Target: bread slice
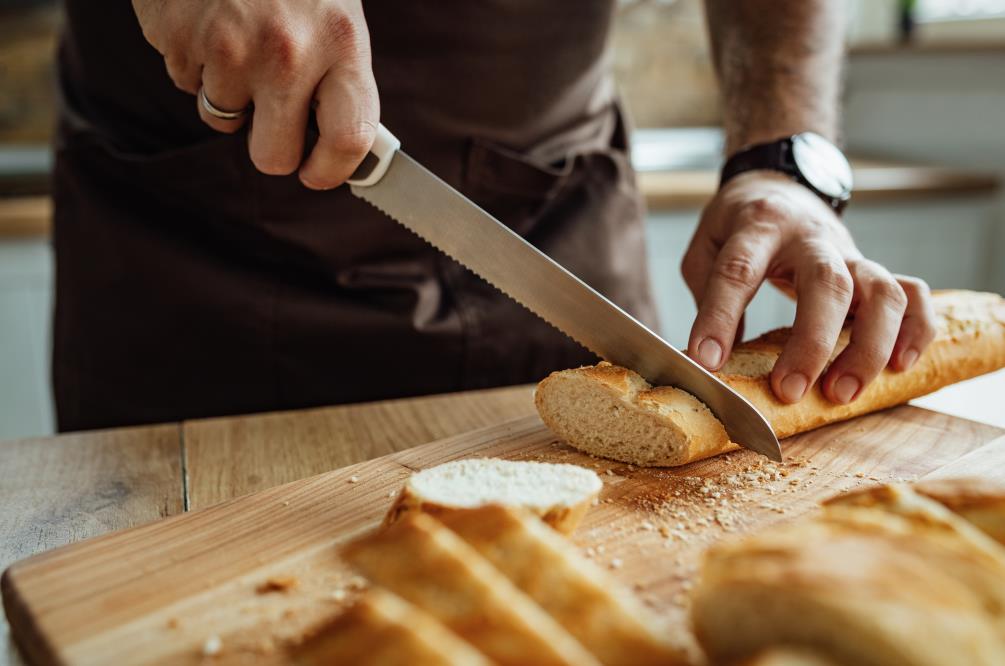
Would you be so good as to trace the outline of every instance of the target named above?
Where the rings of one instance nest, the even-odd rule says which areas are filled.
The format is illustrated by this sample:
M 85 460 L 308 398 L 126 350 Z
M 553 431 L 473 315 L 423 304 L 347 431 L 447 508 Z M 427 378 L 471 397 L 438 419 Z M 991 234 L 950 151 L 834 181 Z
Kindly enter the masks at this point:
M 500 506 L 488 506 L 477 509 L 451 512 L 442 517 L 443 523 L 467 542 L 575 637 L 603 663 L 609 666 L 683 663 L 683 654 L 667 640 L 665 629 L 660 627 L 629 591 L 623 588 L 604 571 L 582 556 L 574 546 L 529 514 Z
M 584 665 L 592 666 L 600 663 L 558 623 L 456 534 L 428 515 L 412 512 L 382 531 L 349 544 L 343 551 L 343 556 L 373 582 L 388 589 L 428 612 L 462 638 L 499 664 Z
M 978 666 L 1005 663 L 1005 550 L 933 501 L 904 489 L 894 490 L 900 496 L 881 506 L 833 505 L 820 514 L 735 542 L 715 547 L 707 553 L 700 581 L 693 598 L 692 619 L 697 637 L 713 663 L 734 663 L 779 646 L 796 646 L 837 664 L 923 666 L 963 663 Z
M 1005 486 L 980 478 L 947 478 L 923 480 L 911 485 L 912 491 L 937 502 L 967 521 L 999 543 L 1005 545 Z M 824 505 L 888 506 L 896 503 L 899 498 L 886 486 L 876 486 L 843 494 L 827 500 Z
M 467 459 L 450 462 L 417 472 L 410 477 L 386 517 L 384 524 L 389 525 L 411 511 L 420 511 L 436 516 L 458 509 L 468 509 L 493 504 L 525 508 L 539 516 L 558 531 L 568 534 L 574 530 L 602 488 L 603 483 L 594 471 L 574 465 L 492 459 Z
M 723 426 L 707 407 L 691 394 L 673 387 L 653 387 L 635 372 L 602 361 L 596 366 L 555 372 L 538 384 L 534 401 L 542 420 L 561 438 L 571 445 L 588 453 L 641 466 L 670 466 L 682 464 L 737 448 L 730 440 Z
M 470 645 L 459 638 L 427 613 L 387 591 L 374 587 L 356 602 L 353 606 L 330 623 L 313 632 L 295 651 L 294 663 L 304 666 L 329 666 L 333 664 L 352 664 L 362 666 L 397 666 L 404 663 L 413 666 L 489 666 L 492 662 Z
M 910 370 L 898 373 L 886 368 L 850 405 L 829 403 L 816 384 L 799 403 L 788 405 L 776 399 L 770 386 L 769 375 L 791 330 L 780 329 L 738 346 L 718 376 L 753 403 L 770 422 L 779 438 L 900 404 L 946 385 L 1005 367 L 1005 299 L 995 294 L 960 291 L 942 291 L 933 293 L 938 329 L 937 336 Z M 678 389 L 652 386 L 632 371 L 602 363 L 597 366 L 555 372 L 540 383 L 534 400 L 541 418 L 562 440 L 586 452 L 644 466 L 679 465 L 736 448 L 714 416 L 697 399 Z M 848 342 L 849 333 L 846 328 L 834 352 L 835 358 Z
M 738 662 L 735 666 L 840 666 L 839 664 L 810 650 L 797 648 L 783 647 L 770 649 L 752 658 Z

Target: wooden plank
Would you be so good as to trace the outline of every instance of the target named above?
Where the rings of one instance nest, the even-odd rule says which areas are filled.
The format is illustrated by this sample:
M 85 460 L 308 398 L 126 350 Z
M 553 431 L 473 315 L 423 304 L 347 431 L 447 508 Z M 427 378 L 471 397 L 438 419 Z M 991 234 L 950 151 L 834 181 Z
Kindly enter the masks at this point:
M 1001 436 L 1002 429 L 905 406 L 786 440 L 787 463 L 778 467 L 745 450 L 676 469 L 641 469 L 585 456 L 563 445 L 533 416 L 429 444 L 229 501 L 223 504 L 43 554 L 12 566 L 3 579 L 4 602 L 17 635 L 34 638 L 40 663 L 200 663 L 206 639 L 219 636 L 224 647 L 213 663 L 282 663 L 288 656 L 283 647 L 315 624 L 339 613 L 350 574 L 336 556 L 337 545 L 377 525 L 409 471 L 457 458 L 483 455 L 577 463 L 597 469 L 605 483 L 601 503 L 590 512 L 573 539 L 660 613 L 676 636 L 686 636 L 684 592 L 689 588 L 699 556 L 708 544 L 813 510 L 819 500 L 840 491 L 879 481 L 904 480 L 927 473 Z M 298 584 L 284 592 L 259 593 L 260 586 L 272 576 L 294 577 Z M 761 474 L 759 482 L 734 484 L 746 474 Z
M 532 396 L 533 386 L 521 386 L 318 409 L 185 422 L 183 426 L 189 494 L 189 508 L 194 509 L 213 505 L 232 498 L 388 454 L 402 449 L 535 413 Z
M 1005 485 L 1005 436 L 998 438 L 971 452 L 925 475 L 925 479 L 941 479 L 979 477 L 1000 483 Z
M 32 197 L 0 198 L 0 240 L 48 237 L 51 230 L 52 204 L 51 199 L 46 196 Z
M 884 203 L 909 200 L 914 201 L 937 197 L 994 196 L 1002 181 L 992 172 L 986 172 L 916 164 L 902 164 L 866 159 L 852 159 L 856 202 Z M 719 175 L 717 171 L 704 169 L 687 170 L 645 171 L 638 173 L 638 184 L 650 211 L 697 208 L 704 206 L 717 190 Z
M 182 482 L 179 426 L 158 426 L 71 434 L 56 437 L 14 440 L 0 443 L 0 535 L 0 569 L 6 568 L 10 563 L 48 549 L 79 541 L 112 530 L 124 529 L 182 512 Z M 0 621 L 0 663 L 16 663 L 16 653 L 9 641 L 7 624 Z

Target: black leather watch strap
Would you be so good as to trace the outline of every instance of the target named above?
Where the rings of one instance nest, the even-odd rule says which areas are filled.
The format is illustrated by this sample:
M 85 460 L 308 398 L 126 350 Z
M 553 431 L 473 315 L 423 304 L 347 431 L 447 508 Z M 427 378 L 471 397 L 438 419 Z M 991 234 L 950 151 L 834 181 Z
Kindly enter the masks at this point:
M 720 187 L 733 178 L 742 173 L 753 170 L 766 169 L 779 171 L 796 178 L 799 174 L 791 155 L 791 140 L 785 139 L 778 141 L 755 145 L 737 152 L 727 160 L 722 169 L 720 183 Z
M 787 137 L 775 141 L 755 145 L 737 152 L 727 160 L 721 171 L 720 188 L 738 175 L 753 170 L 771 170 L 783 173 L 813 192 L 839 214 L 843 211 L 848 202 L 848 196 L 836 197 L 823 192 L 812 184 L 803 174 L 794 156 L 793 143 L 795 137 Z

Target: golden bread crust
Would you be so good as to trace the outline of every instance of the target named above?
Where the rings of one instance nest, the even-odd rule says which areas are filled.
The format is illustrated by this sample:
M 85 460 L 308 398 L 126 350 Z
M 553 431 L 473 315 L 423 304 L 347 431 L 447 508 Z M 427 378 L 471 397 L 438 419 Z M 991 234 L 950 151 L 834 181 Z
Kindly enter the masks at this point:
M 779 329 L 737 346 L 719 377 L 749 400 L 769 421 L 778 436 L 782 438 L 907 402 L 945 386 L 1005 367 L 1005 299 L 995 294 L 955 290 L 933 292 L 938 335 L 910 369 L 899 373 L 886 368 L 852 403 L 843 406 L 826 400 L 817 382 L 799 403 L 789 405 L 776 399 L 768 378 L 791 330 Z M 589 453 L 644 466 L 679 465 L 737 448 L 715 417 L 691 395 L 671 387 L 652 387 L 633 371 L 603 363 L 598 365 L 553 373 L 539 384 L 534 400 L 543 421 L 567 443 Z M 846 328 L 832 357 L 846 346 L 850 333 Z M 577 409 L 577 403 L 590 401 L 591 409 Z

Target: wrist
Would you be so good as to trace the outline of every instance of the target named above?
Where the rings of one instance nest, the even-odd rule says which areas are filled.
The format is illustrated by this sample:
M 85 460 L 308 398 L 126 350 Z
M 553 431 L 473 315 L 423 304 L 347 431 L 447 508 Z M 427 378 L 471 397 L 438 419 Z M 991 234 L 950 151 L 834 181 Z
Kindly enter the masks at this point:
M 819 197 L 836 213 L 840 214 L 850 199 L 852 187 L 851 168 L 843 154 L 838 148 L 821 136 L 810 132 L 805 132 L 752 145 L 733 154 L 726 162 L 721 173 L 720 187 L 739 175 L 752 171 L 773 171 L 783 175 L 807 188 Z

